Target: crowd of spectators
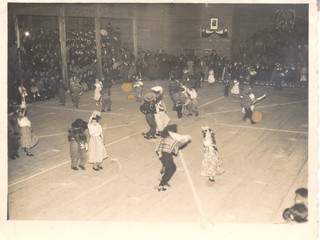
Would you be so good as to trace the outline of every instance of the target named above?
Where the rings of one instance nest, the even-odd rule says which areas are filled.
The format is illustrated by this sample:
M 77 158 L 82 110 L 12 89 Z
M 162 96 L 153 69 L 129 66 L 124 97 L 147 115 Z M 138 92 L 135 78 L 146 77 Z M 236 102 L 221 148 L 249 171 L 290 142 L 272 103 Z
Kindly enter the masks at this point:
M 144 80 L 153 80 L 158 79 L 165 80 L 173 78 L 191 82 L 195 79 L 207 80 L 209 71 L 213 71 L 217 82 L 237 80 L 242 84 L 248 83 L 252 85 L 258 84 L 265 85 L 271 85 L 275 83 L 273 78 L 275 70 L 280 71 L 286 84 L 291 87 L 299 86 L 302 78 L 307 81 L 308 52 L 302 40 L 295 42 L 294 38 L 284 37 L 275 30 L 264 30 L 257 33 L 237 45 L 233 61 L 218 53 L 214 49 L 209 55 L 201 56 L 187 55 L 183 54 L 177 55 L 168 53 L 164 50 L 140 50 L 136 59 L 132 51 L 128 47 L 121 43 L 121 33 L 120 28 L 108 23 L 106 30 L 101 31 L 101 52 L 102 72 L 105 79 L 110 79 L 113 83 L 122 82 L 131 82 L 137 75 Z M 38 28 L 29 28 L 29 35 L 23 35 L 21 39 L 21 64 L 23 84 L 29 94 L 29 101 L 48 99 L 57 96 L 59 82 L 62 80 L 61 51 L 58 30 Z M 97 64 L 95 32 L 90 30 L 84 31 L 67 30 L 66 37 L 68 79 L 76 76 L 85 87 L 84 90 L 91 90 L 97 76 Z M 15 78 L 10 80 L 9 98 L 18 100 L 19 73 L 16 73 Z

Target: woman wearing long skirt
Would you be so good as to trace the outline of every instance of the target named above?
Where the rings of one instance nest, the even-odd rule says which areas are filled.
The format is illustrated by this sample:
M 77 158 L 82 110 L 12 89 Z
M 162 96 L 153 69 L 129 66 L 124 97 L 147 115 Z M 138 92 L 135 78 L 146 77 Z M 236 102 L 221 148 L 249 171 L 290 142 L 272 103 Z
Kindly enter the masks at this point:
M 210 182 L 211 181 L 215 181 L 214 178 L 215 175 L 220 175 L 224 173 L 224 169 L 223 169 L 221 161 L 219 160 L 217 147 L 214 134 L 210 128 L 206 126 L 202 128 L 203 137 L 204 153 L 204 157 L 202 161 L 200 176 L 209 177 Z
M 98 106 L 100 102 L 101 96 L 101 91 L 103 87 L 103 86 L 102 82 L 98 79 L 96 79 L 96 81 L 94 85 L 95 86 L 94 99 L 96 103 L 96 106 Z
M 31 123 L 29 119 L 25 116 L 26 112 L 26 108 L 25 108 L 18 110 L 18 117 L 17 121 L 20 128 L 21 140 L 21 146 L 24 150 L 25 151 L 27 156 L 34 156 L 31 152 L 31 148 L 35 146 L 38 142 L 39 141 L 37 137 L 32 133 Z
M 208 82 L 211 86 L 215 81 L 214 72 L 215 71 L 211 68 L 208 73 Z
M 154 115 L 157 126 L 157 135 L 161 136 L 161 133 L 165 127 L 169 124 L 170 120 L 170 119 L 166 113 L 166 108 L 165 104 L 163 100 L 163 90 L 161 86 L 157 86 L 152 88 L 151 89 L 154 94 L 155 92 L 156 97 L 155 104 L 156 109 L 156 113 Z
M 93 114 L 90 118 L 88 124 L 88 128 L 90 137 L 89 144 L 89 163 L 93 163 L 93 169 L 96 171 L 103 169 L 102 164 L 103 160 L 107 158 L 108 156 L 107 152 L 106 152 L 103 140 L 103 130 L 100 124 L 99 125 L 100 116 L 95 114 Z

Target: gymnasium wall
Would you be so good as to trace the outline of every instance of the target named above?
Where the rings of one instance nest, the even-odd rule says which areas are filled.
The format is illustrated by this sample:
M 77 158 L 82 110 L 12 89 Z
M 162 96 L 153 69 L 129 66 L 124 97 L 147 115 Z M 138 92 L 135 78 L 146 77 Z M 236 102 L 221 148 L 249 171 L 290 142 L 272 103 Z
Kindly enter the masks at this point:
M 180 54 L 185 51 L 200 55 L 208 53 L 213 49 L 225 56 L 230 56 L 231 52 L 231 43 L 233 8 L 233 5 L 201 4 L 178 4 L 170 3 L 166 4 L 150 3 L 139 4 L 121 3 L 116 4 L 63 4 L 66 18 L 69 18 L 69 23 L 74 23 L 83 24 L 83 21 L 71 21 L 70 18 L 94 18 L 97 14 L 97 8 L 100 12 L 101 22 L 101 27 L 104 27 L 110 21 L 115 27 L 119 26 L 121 30 L 121 36 L 122 42 L 132 49 L 135 36 L 138 50 L 165 50 L 169 53 Z M 54 16 L 59 15 L 62 4 L 11 4 L 9 7 L 9 15 L 14 9 L 17 15 L 47 16 Z M 230 33 L 228 38 L 223 39 L 214 34 L 207 38 L 200 38 L 200 26 L 209 29 L 210 20 L 213 16 L 219 19 L 219 28 L 230 27 Z M 34 21 L 28 17 L 28 22 L 24 25 L 40 23 Z M 51 27 L 56 27 L 58 22 L 54 22 Z M 95 26 L 92 26 L 93 31 Z M 134 31 L 137 34 L 133 35 Z
M 243 40 L 248 37 L 252 36 L 254 33 L 266 28 L 274 28 L 275 26 L 276 18 L 275 14 L 277 10 L 294 10 L 295 14 L 295 21 L 296 27 L 300 30 L 302 34 L 306 34 L 308 31 L 308 4 L 247 4 L 245 5 L 236 5 L 235 8 L 234 21 L 235 25 L 233 29 L 234 35 L 234 41 L 235 43 Z
M 81 27 L 85 27 L 83 23 L 89 21 L 81 21 L 81 18 L 90 18 L 92 25 L 88 27 L 94 29 L 94 22 L 93 18 L 100 12 L 101 22 L 101 28 L 106 27 L 107 23 L 111 22 L 115 27 L 119 26 L 121 30 L 121 36 L 122 42 L 132 49 L 134 48 L 133 44 L 136 42 L 138 50 L 165 50 L 169 53 L 179 54 L 184 52 L 191 53 L 198 55 L 208 54 L 214 49 L 220 54 L 231 58 L 233 46 L 244 39 L 249 37 L 261 29 L 273 27 L 275 23 L 275 11 L 279 9 L 294 9 L 296 14 L 296 22 L 301 30 L 302 34 L 306 34 L 308 27 L 308 5 L 304 4 L 203 4 L 168 3 L 166 4 L 152 3 L 137 4 L 133 3 L 95 4 L 32 4 L 9 4 L 9 32 L 14 33 L 13 24 L 10 25 L 10 15 L 14 9 L 18 15 L 46 16 L 46 22 L 42 21 L 37 17 L 28 18 L 26 25 L 31 24 L 41 24 L 50 27 L 50 20 L 52 27 L 56 28 L 58 24 L 56 16 L 61 13 L 61 7 L 63 6 L 65 10 L 65 16 L 68 18 L 78 18 L 79 21 L 72 21 Z M 210 18 L 218 18 L 218 28 L 222 29 L 229 26 L 229 38 L 221 38 L 215 34 L 207 38 L 200 38 L 200 26 L 209 29 L 210 22 Z

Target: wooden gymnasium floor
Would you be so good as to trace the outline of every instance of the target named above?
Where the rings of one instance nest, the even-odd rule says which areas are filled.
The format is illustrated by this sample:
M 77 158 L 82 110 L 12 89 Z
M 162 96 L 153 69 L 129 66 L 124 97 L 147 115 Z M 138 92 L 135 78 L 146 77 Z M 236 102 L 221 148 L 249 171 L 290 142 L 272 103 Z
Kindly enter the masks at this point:
M 147 127 L 144 117 L 139 111 L 139 102 L 127 99 L 128 93 L 123 92 L 119 84 L 112 87 L 112 112 L 103 113 L 101 122 L 106 140 L 106 148 L 110 158 L 104 162 L 102 171 L 95 172 L 88 163 L 86 171 L 71 171 L 70 164 L 67 131 L 72 121 L 79 117 L 87 121 L 94 108 L 93 91 L 86 92 L 81 97 L 79 110 L 73 107 L 68 96 L 67 107 L 59 106 L 56 99 L 35 103 L 29 107 L 29 117 L 33 125 L 34 132 L 40 139 L 39 144 L 33 149 L 34 157 L 28 157 L 20 150 L 21 157 L 15 160 L 8 160 L 8 215 L 10 220 L 73 220 L 114 222 L 217 223 L 282 223 L 282 211 L 293 204 L 294 190 L 300 187 L 308 187 L 308 90 L 304 88 L 287 88 L 282 92 L 276 91 L 270 86 L 256 86 L 253 91 L 257 97 L 267 92 L 267 98 L 256 105 L 256 109 L 263 113 L 263 120 L 255 125 L 243 121 L 239 98 L 231 96 L 223 98 L 223 85 L 218 84 L 211 86 L 204 82 L 198 91 L 200 111 L 199 117 L 184 117 L 179 121 L 175 112 L 171 111 L 171 103 L 168 94 L 168 83 L 163 81 L 145 81 L 144 93 L 157 84 L 164 86 L 164 98 L 172 123 L 178 124 L 178 132 L 192 136 L 192 142 L 174 159 L 178 169 L 170 182 L 172 186 L 166 192 L 159 192 L 153 188 L 159 183 L 161 165 L 155 153 L 155 140 L 145 140 L 141 134 Z M 212 183 L 199 175 L 201 162 L 203 156 L 201 126 L 209 125 L 215 133 L 221 159 L 226 173 L 216 178 L 216 182 Z

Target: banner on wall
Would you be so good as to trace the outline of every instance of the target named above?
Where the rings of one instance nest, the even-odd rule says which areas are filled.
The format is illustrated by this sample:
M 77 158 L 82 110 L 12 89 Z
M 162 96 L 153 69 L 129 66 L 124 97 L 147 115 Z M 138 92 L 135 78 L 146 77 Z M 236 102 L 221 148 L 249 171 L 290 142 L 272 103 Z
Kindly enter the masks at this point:
M 228 36 L 229 31 L 229 27 L 223 28 L 225 29 L 215 30 L 211 30 L 200 27 L 201 31 L 201 38 L 205 38 L 210 36 L 214 34 L 215 34 L 222 38 L 227 38 Z

